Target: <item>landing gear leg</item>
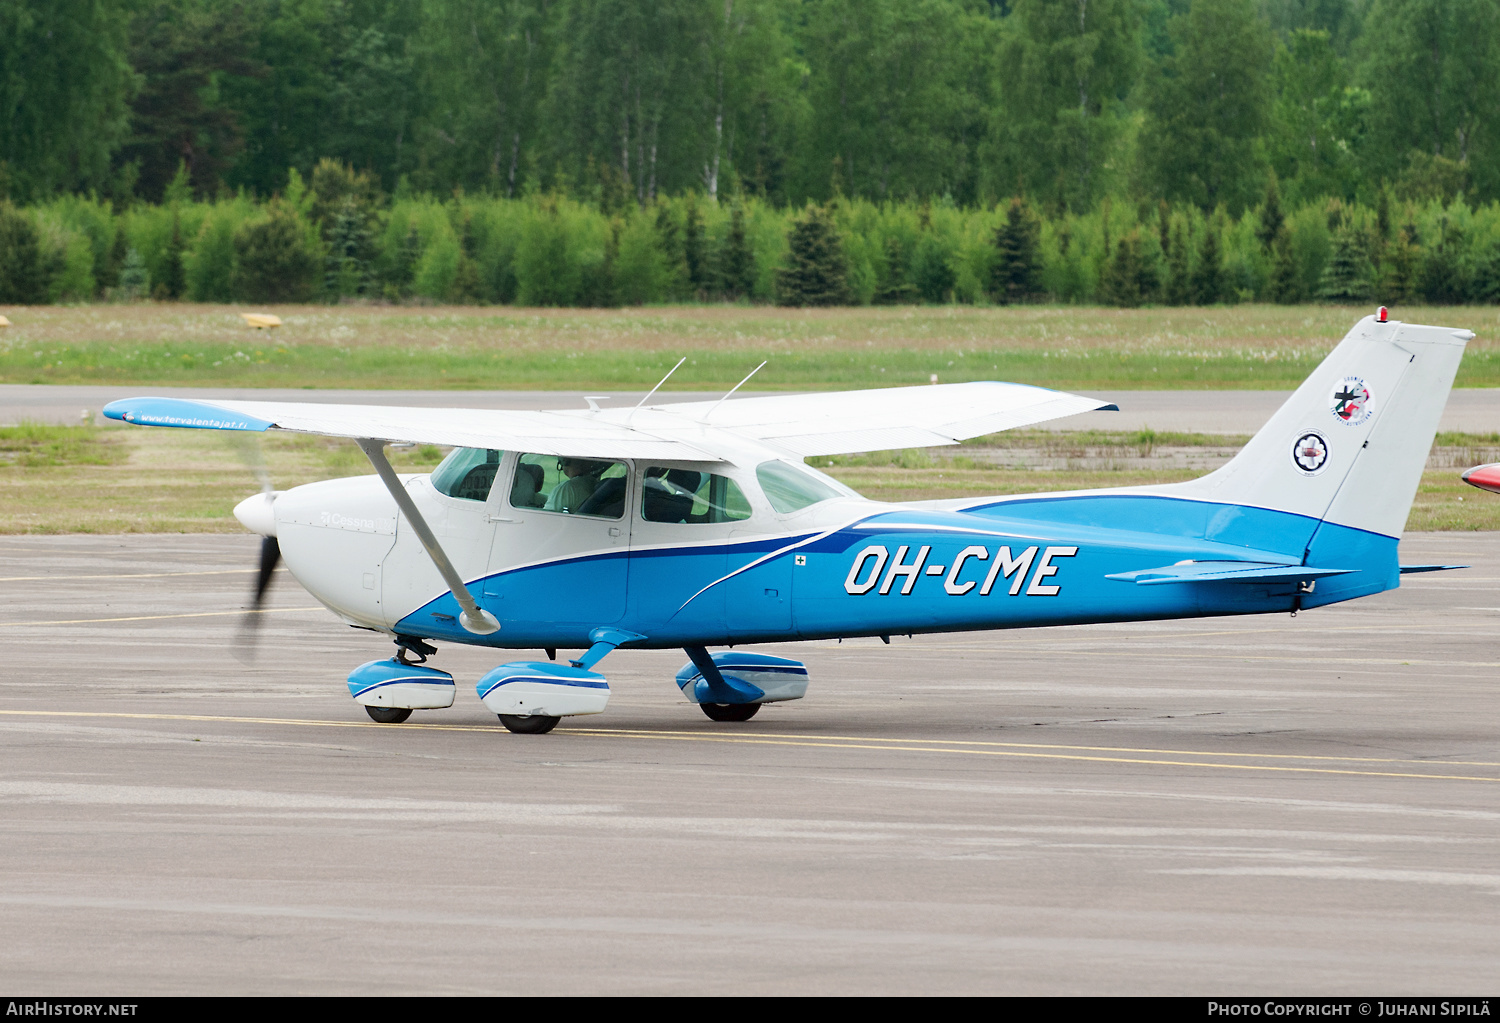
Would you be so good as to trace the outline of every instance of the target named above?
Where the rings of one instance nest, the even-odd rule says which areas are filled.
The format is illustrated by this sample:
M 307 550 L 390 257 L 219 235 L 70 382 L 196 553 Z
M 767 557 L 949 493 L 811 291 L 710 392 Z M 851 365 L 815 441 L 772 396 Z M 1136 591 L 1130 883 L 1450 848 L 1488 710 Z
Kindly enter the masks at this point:
M 558 716 L 536 715 L 525 716 L 501 714 L 498 717 L 502 725 L 512 733 L 521 734 L 545 734 L 551 731 L 562 719 Z

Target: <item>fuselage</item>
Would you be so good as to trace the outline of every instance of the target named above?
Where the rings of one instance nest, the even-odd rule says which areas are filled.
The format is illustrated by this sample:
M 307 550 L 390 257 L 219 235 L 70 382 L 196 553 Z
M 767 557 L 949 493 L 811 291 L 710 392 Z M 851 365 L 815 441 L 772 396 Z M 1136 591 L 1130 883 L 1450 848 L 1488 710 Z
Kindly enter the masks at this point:
M 503 626 L 485 637 L 460 626 L 458 605 L 380 481 L 372 476 L 305 485 L 280 494 L 275 505 L 276 532 L 289 569 L 314 596 L 352 625 L 408 636 L 513 649 L 588 647 L 590 631 L 608 625 L 645 636 L 636 647 L 677 647 L 1292 611 L 1398 586 L 1397 539 L 1286 512 L 1192 499 L 1142 488 L 898 504 L 868 501 L 799 463 L 781 462 L 826 487 L 825 497 L 789 511 L 774 507 L 755 465 L 618 462 L 621 498 L 615 514 L 571 514 L 525 504 L 514 496 L 520 455 L 500 452 L 484 499 L 443 493 L 431 474 L 402 477 L 408 491 L 480 605 Z M 1320 581 L 1311 592 L 1291 582 L 1138 586 L 1109 576 L 1183 562 L 1358 565 L 1359 572 Z M 652 508 L 650 488 L 664 470 L 692 480 L 716 475 L 733 480 L 744 500 L 730 521 L 690 515 L 670 522 Z

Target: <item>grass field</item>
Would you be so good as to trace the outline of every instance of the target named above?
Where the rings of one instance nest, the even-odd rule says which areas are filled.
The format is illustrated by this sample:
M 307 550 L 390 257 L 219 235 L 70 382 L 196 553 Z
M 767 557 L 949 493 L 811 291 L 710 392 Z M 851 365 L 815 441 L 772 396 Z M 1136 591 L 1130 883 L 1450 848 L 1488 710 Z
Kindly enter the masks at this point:
M 106 427 L 0 427 L 0 533 L 240 532 L 230 509 L 258 488 L 242 451 L 224 434 L 195 431 Z M 1230 457 L 1245 438 L 1192 434 L 1082 432 L 1068 435 L 1038 430 L 1007 433 L 950 448 L 813 459 L 813 463 L 869 497 L 888 501 L 1026 493 L 1175 481 L 1191 478 Z M 1500 459 L 1500 435 L 1442 434 L 1438 439 L 1407 527 L 1414 530 L 1500 529 L 1500 497 L 1472 489 L 1458 479 L 1462 468 Z M 353 442 L 294 435 L 265 435 L 260 447 L 273 482 L 280 489 L 319 479 L 370 473 L 369 465 Z M 391 451 L 397 471 L 427 471 L 442 457 L 442 450 L 431 446 Z
M 1225 307 L 1122 310 L 1088 307 L 874 307 L 808 310 L 742 306 L 673 306 L 604 310 L 479 307 L 305 306 L 256 309 L 281 315 L 283 328 L 252 332 L 238 316 L 249 307 L 146 303 L 130 305 L 5 307 L 14 326 L 0 332 L 0 383 L 119 383 L 193 386 L 534 389 L 648 388 L 680 357 L 688 357 L 668 389 L 726 389 L 765 358 L 754 387 L 777 390 L 850 388 L 978 379 L 1000 379 L 1063 388 L 1294 388 L 1368 308 L 1248 305 Z M 1394 317 L 1471 329 L 1476 333 L 1459 372 L 1459 387 L 1500 387 L 1500 310 L 1494 307 L 1396 308 Z

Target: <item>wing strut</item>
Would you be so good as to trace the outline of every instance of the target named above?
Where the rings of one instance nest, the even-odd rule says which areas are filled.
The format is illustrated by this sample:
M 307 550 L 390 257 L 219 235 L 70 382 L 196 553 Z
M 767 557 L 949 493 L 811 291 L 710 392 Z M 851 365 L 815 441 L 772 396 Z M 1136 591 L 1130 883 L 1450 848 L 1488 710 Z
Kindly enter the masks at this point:
M 415 531 L 419 540 L 463 611 L 458 621 L 467 631 L 480 635 L 492 634 L 500 629 L 500 624 L 493 615 L 479 607 L 392 468 L 384 453 L 385 441 L 361 438 L 356 441 L 369 459 L 401 511 Z

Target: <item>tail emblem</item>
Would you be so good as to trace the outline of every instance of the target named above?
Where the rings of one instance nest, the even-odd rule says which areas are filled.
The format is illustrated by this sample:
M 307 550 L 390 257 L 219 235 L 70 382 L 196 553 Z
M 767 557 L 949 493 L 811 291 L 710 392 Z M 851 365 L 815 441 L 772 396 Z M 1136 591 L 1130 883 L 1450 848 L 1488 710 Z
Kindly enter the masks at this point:
M 1355 376 L 1346 376 L 1334 390 L 1331 400 L 1331 409 L 1336 418 L 1347 425 L 1356 426 L 1361 425 L 1369 419 L 1373 412 L 1371 395 L 1362 378 Z
M 1326 439 L 1319 433 L 1310 431 L 1297 438 L 1292 449 L 1292 459 L 1297 470 L 1305 476 L 1316 476 L 1324 469 L 1328 461 L 1329 449 Z

